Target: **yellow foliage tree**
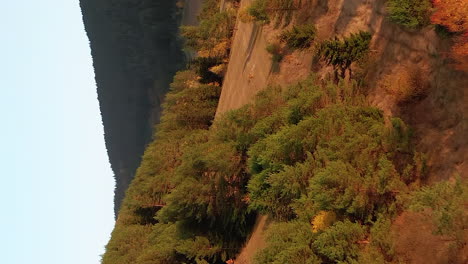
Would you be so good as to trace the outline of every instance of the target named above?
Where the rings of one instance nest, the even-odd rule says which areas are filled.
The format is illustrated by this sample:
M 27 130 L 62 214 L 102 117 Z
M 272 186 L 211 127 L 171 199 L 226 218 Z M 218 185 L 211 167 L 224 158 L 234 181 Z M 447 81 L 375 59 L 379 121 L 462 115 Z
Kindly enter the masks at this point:
M 320 211 L 317 216 L 314 217 L 311 223 L 312 225 L 312 232 L 317 233 L 318 231 L 322 231 L 332 225 L 336 220 L 336 214 L 332 211 Z
M 228 51 L 230 47 L 230 40 L 228 39 L 224 39 L 218 43 L 213 47 L 209 49 L 203 49 L 199 51 L 198 52 L 198 56 L 201 57 L 217 57 L 224 58 L 228 56 Z

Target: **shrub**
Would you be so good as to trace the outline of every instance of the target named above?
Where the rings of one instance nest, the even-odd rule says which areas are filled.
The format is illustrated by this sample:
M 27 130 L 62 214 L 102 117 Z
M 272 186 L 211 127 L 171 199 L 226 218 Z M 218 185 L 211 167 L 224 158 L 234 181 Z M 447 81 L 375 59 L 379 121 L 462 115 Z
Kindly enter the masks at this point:
M 455 36 L 456 34 L 451 31 L 445 26 L 440 24 L 436 24 L 434 28 L 434 29 L 438 36 L 444 39 L 450 38 Z
M 278 26 L 284 22 L 287 24 L 291 21 L 293 12 L 296 8 L 295 5 L 295 1 L 291 0 L 253 0 L 250 6 L 247 7 L 247 11 L 249 15 L 256 21 L 266 24 L 270 23 L 272 19 L 276 19 L 276 26 Z
M 218 65 L 217 65 L 210 68 L 209 67 L 209 71 L 217 75 L 218 76 L 224 77 L 225 74 L 227 69 L 227 65 L 223 63 Z
M 254 20 L 264 23 L 269 23 L 270 19 L 267 13 L 267 8 L 268 0 L 254 0 L 251 5 L 247 7 L 247 11 L 250 16 L 254 18 Z
M 370 42 L 372 37 L 370 33 L 362 31 L 358 33 L 352 34 L 348 37 L 341 40 L 337 38 L 331 40 L 325 41 L 319 46 L 318 53 L 319 57 L 323 59 L 329 65 L 333 65 L 336 74 L 339 69 L 342 78 L 346 77 L 345 76 L 346 70 L 350 70 L 350 77 L 352 73 L 350 68 L 352 63 L 358 61 L 362 59 L 368 54 Z
M 272 61 L 275 63 L 279 63 L 283 58 L 283 52 L 281 47 L 279 43 L 271 43 L 267 45 L 266 50 L 268 53 L 272 55 Z
M 389 18 L 394 22 L 405 27 L 412 29 L 428 25 L 432 7 L 430 0 L 389 0 L 387 3 L 387 10 L 389 14 Z
M 256 20 L 255 17 L 254 17 L 250 14 L 249 7 L 245 7 L 247 8 L 243 8 L 239 11 L 238 18 L 239 18 L 241 22 L 246 23 L 250 23 Z
M 225 58 L 229 55 L 230 45 L 231 45 L 230 40 L 226 39 L 222 39 L 224 40 L 221 40 L 214 46 L 209 49 L 202 49 L 198 51 L 197 55 L 200 57 L 206 57 Z
M 316 30 L 315 25 L 311 24 L 304 24 L 306 25 L 293 26 L 290 30 L 286 30 L 281 34 L 280 39 L 281 41 L 286 43 L 290 48 L 297 49 L 305 49 L 310 47 L 315 38 L 316 34 Z

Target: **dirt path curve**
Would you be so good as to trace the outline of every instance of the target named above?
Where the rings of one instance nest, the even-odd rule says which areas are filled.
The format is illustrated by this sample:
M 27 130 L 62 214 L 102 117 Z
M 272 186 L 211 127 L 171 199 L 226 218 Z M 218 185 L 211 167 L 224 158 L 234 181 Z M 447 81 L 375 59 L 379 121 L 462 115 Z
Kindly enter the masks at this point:
M 216 114 L 217 118 L 227 111 L 238 108 L 252 101 L 256 93 L 265 88 L 267 85 L 271 69 L 271 61 L 270 56 L 265 49 L 267 42 L 261 27 L 252 23 L 243 23 L 238 21 L 236 26 L 229 63 L 223 86 L 221 95 Z M 268 216 L 259 216 L 256 221 L 252 234 L 247 243 L 235 261 L 236 264 L 248 264 L 252 263 L 252 259 L 256 252 L 265 246 L 264 231 L 268 225 Z M 242 0 L 241 7 L 250 4 L 251 0 Z
M 265 247 L 265 238 L 264 233 L 269 224 L 269 220 L 268 216 L 262 215 L 257 218 L 257 219 L 251 236 L 247 243 L 235 261 L 235 264 L 248 264 L 252 263 L 253 258 L 260 248 L 261 249 Z

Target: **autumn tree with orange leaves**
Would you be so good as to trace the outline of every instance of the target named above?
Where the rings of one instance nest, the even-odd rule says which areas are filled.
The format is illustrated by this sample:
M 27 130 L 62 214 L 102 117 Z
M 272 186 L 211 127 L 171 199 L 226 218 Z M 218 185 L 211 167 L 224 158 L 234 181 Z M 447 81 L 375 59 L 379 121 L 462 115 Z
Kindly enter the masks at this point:
M 432 23 L 445 26 L 449 31 L 460 34 L 455 39 L 455 43 L 452 49 L 451 56 L 456 62 L 456 68 L 460 70 L 468 70 L 468 1 L 464 0 L 433 0 L 433 4 L 435 8 L 435 11 L 431 18 Z

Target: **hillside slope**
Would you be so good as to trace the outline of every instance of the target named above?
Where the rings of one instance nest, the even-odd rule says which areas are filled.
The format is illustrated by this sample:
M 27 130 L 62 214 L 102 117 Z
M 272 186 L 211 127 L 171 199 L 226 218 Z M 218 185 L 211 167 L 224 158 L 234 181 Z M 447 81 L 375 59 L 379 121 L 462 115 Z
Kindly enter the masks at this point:
M 388 116 L 400 115 L 414 129 L 418 150 L 427 154 L 430 171 L 427 180 L 433 182 L 451 178 L 456 172 L 464 179 L 468 178 L 468 116 L 468 96 L 466 91 L 468 87 L 468 73 L 456 71 L 443 55 L 450 49 L 450 41 L 437 36 L 433 28 L 426 28 L 421 31 L 406 30 L 388 20 L 384 0 L 342 0 L 316 1 L 302 1 L 300 9 L 305 10 L 292 24 L 307 22 L 316 24 L 318 39 L 325 40 L 336 35 L 345 36 L 359 30 L 367 30 L 373 35 L 372 48 L 372 60 L 364 71 L 370 88 L 368 97 L 371 104 L 383 109 Z M 268 84 L 288 85 L 304 78 L 314 70 L 324 78 L 330 71 L 330 67 L 313 61 L 313 51 L 297 51 L 286 54 L 280 65 L 278 72 L 272 73 L 271 55 L 266 52 L 265 47 L 276 40 L 280 30 L 272 26 L 238 21 L 229 64 L 217 111 L 217 118 L 227 111 L 238 108 L 252 101 L 256 93 L 266 88 Z M 385 77 L 408 69 L 417 69 L 423 80 L 424 93 L 410 103 L 402 103 L 383 86 L 382 81 Z M 250 264 L 256 249 L 261 249 L 264 244 L 264 228 L 255 228 L 249 241 L 235 263 Z M 250 0 L 241 0 L 241 6 L 245 7 L 253 2 Z M 263 226 L 265 219 L 260 217 L 255 226 Z M 438 239 L 433 237 L 434 244 Z
M 366 72 L 368 80 L 370 103 L 384 110 L 388 115 L 403 115 L 404 119 L 415 129 L 420 150 L 428 153 L 431 170 L 431 180 L 447 179 L 456 172 L 468 178 L 468 136 L 468 92 L 468 73 L 454 70 L 443 54 L 449 52 L 450 40 L 438 38 L 433 28 L 426 28 L 420 31 L 409 31 L 389 21 L 386 15 L 384 0 L 333 0 L 323 1 L 311 0 L 302 2 L 301 10 L 306 10 L 299 19 L 316 24 L 318 40 L 328 39 L 336 35 L 343 36 L 361 30 L 367 30 L 373 35 L 372 48 L 372 62 Z M 270 55 L 265 50 L 266 45 L 275 41 L 281 30 L 270 25 L 262 26 L 252 23 L 243 23 L 239 21 L 233 43 L 230 63 L 227 72 L 217 112 L 217 116 L 228 110 L 237 108 L 251 101 L 256 93 L 266 87 L 268 83 L 287 85 L 302 79 L 312 72 L 318 70 L 318 74 L 324 77 L 332 70 L 324 64 L 312 63 L 313 51 L 296 51 L 286 55 L 280 65 L 279 72 L 272 74 Z M 418 69 L 424 78 L 424 94 L 409 104 L 399 104 L 394 95 L 385 90 L 381 82 L 384 77 L 393 73 L 409 68 Z M 241 0 L 241 6 L 247 6 L 252 0 Z
M 247 0 L 239 1 L 205 0 L 199 26 L 182 28 L 181 32 L 193 54 L 198 54 L 185 71 L 177 73 L 165 100 L 161 122 L 128 190 L 103 260 L 104 264 L 231 263 L 255 264 L 354 263 L 367 264 L 416 263 L 466 263 L 468 189 L 464 159 L 466 152 L 465 101 L 466 73 L 454 71 L 446 54 L 454 38 L 438 36 L 430 24 L 408 30 L 388 20 L 386 1 L 336 0 Z M 406 0 L 387 0 L 393 3 Z
M 176 71 L 182 69 L 185 65 L 185 55 L 182 51 L 178 29 L 181 22 L 186 25 L 197 24 L 196 17 L 201 7 L 201 0 L 192 0 L 186 5 L 182 14 L 175 0 L 167 1 L 138 1 L 80 0 L 83 15 L 83 19 L 90 43 L 94 65 L 98 95 L 105 134 L 105 141 L 111 166 L 115 176 L 116 184 L 114 203 L 116 216 L 125 193 L 140 163 L 145 147 L 151 140 L 153 132 L 153 126 L 158 123 L 161 110 L 161 104 Z

